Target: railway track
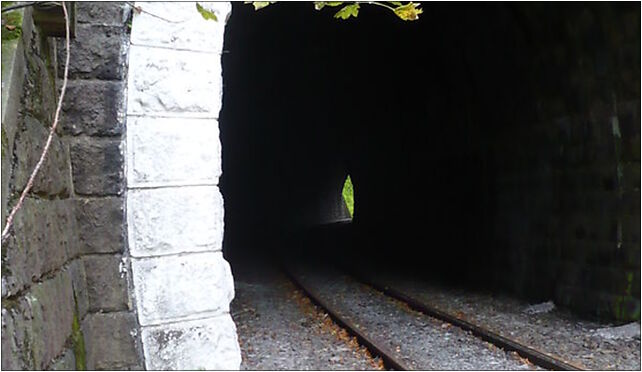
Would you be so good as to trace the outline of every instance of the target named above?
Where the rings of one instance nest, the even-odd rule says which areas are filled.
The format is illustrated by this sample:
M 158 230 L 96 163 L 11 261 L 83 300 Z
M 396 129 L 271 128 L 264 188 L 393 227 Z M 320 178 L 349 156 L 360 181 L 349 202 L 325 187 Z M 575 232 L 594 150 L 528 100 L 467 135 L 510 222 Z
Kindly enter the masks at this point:
M 444 312 L 395 289 L 379 285 L 362 277 L 353 277 L 358 281 L 382 293 L 386 296 L 402 302 L 414 310 L 469 332 L 487 342 L 508 352 L 514 352 L 525 358 L 534 365 L 548 370 L 582 370 L 582 368 L 550 355 L 541 352 L 519 342 L 502 336 L 496 333 Z M 360 343 L 368 348 L 372 353 L 381 357 L 387 368 L 397 370 L 410 370 L 414 369 L 380 341 L 365 332 L 347 316 L 325 299 L 311 286 L 307 285 L 294 274 L 286 269 L 286 274 L 315 304 L 323 309 L 338 324 L 357 338 Z
M 404 362 L 396 358 L 392 352 L 386 347 L 377 342 L 362 331 L 346 317 L 328 303 L 312 288 L 303 284 L 296 275 L 285 269 L 286 274 L 294 284 L 310 298 L 313 303 L 323 309 L 332 319 L 336 323 L 347 331 L 352 335 L 356 337 L 360 344 L 364 345 L 371 353 L 381 357 L 386 368 L 396 370 L 412 370 Z

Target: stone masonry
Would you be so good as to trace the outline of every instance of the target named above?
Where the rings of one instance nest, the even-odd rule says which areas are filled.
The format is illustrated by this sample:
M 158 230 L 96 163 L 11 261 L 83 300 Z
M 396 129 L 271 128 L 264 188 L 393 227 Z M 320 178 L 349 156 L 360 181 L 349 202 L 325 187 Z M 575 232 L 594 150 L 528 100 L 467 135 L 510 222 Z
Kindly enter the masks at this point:
M 640 320 L 640 58 L 639 9 L 583 6 L 573 7 L 573 12 L 548 18 L 531 10 L 523 13 L 531 15 L 539 44 L 530 57 L 533 74 L 544 77 L 529 86 L 536 108 L 532 122 L 523 121 L 518 125 L 506 125 L 489 143 L 490 155 L 488 160 L 494 170 L 495 205 L 486 209 L 497 211 L 488 219 L 495 221 L 495 238 L 492 255 L 495 270 L 487 276 L 493 276 L 517 293 L 535 294 L 542 300 L 552 297 L 558 305 L 570 308 L 581 315 L 624 322 Z M 553 22 L 564 25 L 563 32 L 547 32 Z
M 2 245 L 2 369 L 84 368 L 84 345 L 81 327 L 88 310 L 87 292 L 84 266 L 80 249 L 76 241 L 75 201 L 69 151 L 69 138 L 62 130 L 54 136 L 49 155 L 22 207 L 16 216 L 11 233 L 6 243 Z M 60 82 L 56 80 L 56 47 L 33 25 L 31 8 L 2 14 L 2 225 L 23 190 L 44 146 L 54 114 Z M 10 33 L 5 25 L 11 25 L 15 28 Z
M 12 234 L 2 250 L 2 369 L 141 369 L 143 365 L 137 334 L 138 327 L 130 296 L 127 271 L 123 269 L 122 257 L 126 254 L 124 159 L 123 151 L 126 57 L 129 36 L 127 26 L 130 8 L 123 3 L 80 3 L 76 4 L 77 19 L 76 36 L 72 41 L 68 84 L 58 129 L 46 161 L 24 206 L 17 214 Z M 25 8 L 23 17 L 17 26 L 19 38 L 11 39 L 3 30 L 2 207 L 3 224 L 37 161 L 51 125 L 62 81 L 66 55 L 64 39 L 45 38 L 33 23 L 30 8 Z
M 222 91 L 221 54 L 225 22 L 231 10 L 230 3 L 198 3 L 216 15 L 217 20 L 206 20 L 197 10 L 196 3 L 144 3 L 135 3 L 142 9 L 133 16 L 129 64 L 127 111 L 127 208 L 130 257 L 138 318 L 141 328 L 146 369 L 238 369 L 241 361 L 235 326 L 229 314 L 229 304 L 235 294 L 230 267 L 222 256 L 223 220 L 223 200 L 217 185 L 221 171 L 221 152 L 218 123 Z
M 72 40 L 68 84 L 60 124 L 48 157 L 22 210 L 18 214 L 8 242 L 2 248 L 2 369 L 232 369 L 240 367 L 240 351 L 228 306 L 234 294 L 230 267 L 222 256 L 223 200 L 217 186 L 222 167 L 217 117 L 221 106 L 222 80 L 220 59 L 225 21 L 232 7 L 228 3 L 202 4 L 218 15 L 218 21 L 206 20 L 197 12 L 196 3 L 139 3 L 144 12 L 135 14 L 130 45 L 131 7 L 124 3 L 77 3 L 76 37 Z M 33 23 L 30 8 L 3 14 L 3 24 L 15 24 L 17 31 L 11 33 L 3 26 L 2 169 L 2 216 L 3 224 L 39 157 L 52 121 L 63 76 L 66 47 L 63 40 L 46 38 Z M 133 64 L 128 75 L 128 58 Z
M 64 104 L 63 131 L 69 138 L 73 183 L 76 196 L 75 207 L 78 246 L 83 258 L 87 284 L 88 314 L 82 325 L 85 336 L 87 369 L 141 369 L 143 365 L 137 322 L 129 289 L 131 282 L 123 257 L 127 257 L 125 210 L 124 149 L 122 143 L 125 132 L 125 101 L 129 31 L 127 25 L 132 8 L 124 3 L 99 3 L 79 2 L 77 6 L 78 21 L 75 38 L 71 46 L 70 78 Z M 58 51 L 58 69 L 60 78 L 64 67 L 64 46 L 59 38 Z

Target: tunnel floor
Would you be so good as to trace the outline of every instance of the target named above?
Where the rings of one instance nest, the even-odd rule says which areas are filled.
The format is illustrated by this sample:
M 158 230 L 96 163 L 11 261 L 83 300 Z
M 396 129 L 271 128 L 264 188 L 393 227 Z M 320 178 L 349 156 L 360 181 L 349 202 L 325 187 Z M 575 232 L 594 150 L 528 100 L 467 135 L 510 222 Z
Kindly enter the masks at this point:
M 235 277 L 235 298 L 231 305 L 231 314 L 236 324 L 242 353 L 241 370 L 374 370 L 384 368 L 379 358 L 373 358 L 368 352 L 317 308 L 278 270 L 268 265 L 253 265 L 251 272 L 246 272 Z
M 382 271 L 364 261 L 364 265 L 350 268 L 323 257 L 307 257 L 307 259 L 290 259 L 286 262 L 267 258 L 233 262 L 236 296 L 231 306 L 232 315 L 236 323 L 243 357 L 242 369 L 308 370 L 375 369 L 383 367 L 382 362 L 370 354 L 339 326 L 331 321 L 323 309 L 316 306 L 287 277 L 293 275 L 304 282 L 367 331 L 384 342 L 414 369 L 507 370 L 539 368 L 513 352 L 507 352 L 457 327 L 414 311 L 403 303 L 388 297 L 353 278 L 365 278 L 370 282 L 402 291 L 445 312 L 584 369 L 611 370 L 638 370 L 640 366 L 640 323 L 618 326 L 579 319 L 567 310 L 558 308 L 551 302 L 531 303 L 509 296 L 452 285 L 401 272 Z

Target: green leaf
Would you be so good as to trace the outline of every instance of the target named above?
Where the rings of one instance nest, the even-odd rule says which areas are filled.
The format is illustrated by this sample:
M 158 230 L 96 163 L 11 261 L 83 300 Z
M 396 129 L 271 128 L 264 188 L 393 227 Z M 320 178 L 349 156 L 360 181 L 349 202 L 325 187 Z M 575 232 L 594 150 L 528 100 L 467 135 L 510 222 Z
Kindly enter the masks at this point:
M 359 9 L 359 5 L 360 4 L 356 3 L 354 4 L 348 5 L 344 7 L 340 10 L 333 16 L 336 18 L 340 18 L 345 20 L 351 17 L 351 16 L 356 17 L 358 16 Z
M 402 2 L 398 2 L 394 1 L 396 2 L 390 2 L 391 4 L 397 7 L 402 6 Z
M 197 10 L 202 16 L 205 20 L 210 20 L 219 21 L 214 13 L 214 12 L 208 10 L 204 8 L 198 3 L 196 3 L 196 6 Z
M 345 2 L 314 2 L 316 11 L 317 10 L 321 10 L 321 9 L 326 6 L 330 7 L 334 7 L 342 5 Z
M 275 2 L 263 1 L 254 1 L 252 3 L 255 9 L 255 11 L 266 7 L 272 3 L 274 3 Z
M 420 5 L 411 2 L 409 3 L 398 7 L 394 9 L 394 13 L 400 18 L 406 21 L 410 21 L 419 19 L 419 14 L 424 13 L 422 9 L 418 7 Z

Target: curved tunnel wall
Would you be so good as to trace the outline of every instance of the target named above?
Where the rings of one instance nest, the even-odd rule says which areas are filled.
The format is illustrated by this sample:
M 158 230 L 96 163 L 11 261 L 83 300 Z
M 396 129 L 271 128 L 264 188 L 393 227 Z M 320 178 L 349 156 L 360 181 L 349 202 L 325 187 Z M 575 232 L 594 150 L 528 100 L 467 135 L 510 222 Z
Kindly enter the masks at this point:
M 322 247 L 327 252 L 337 251 L 344 260 L 369 258 L 419 273 L 509 291 L 533 300 L 553 299 L 584 314 L 625 320 L 639 318 L 640 300 L 640 115 L 640 64 L 639 5 L 610 4 L 572 5 L 557 4 L 425 5 L 420 21 L 405 24 L 380 8 L 363 6 L 357 20 L 337 21 L 328 11 L 316 12 L 310 4 L 277 4 L 256 12 L 248 5 L 236 5 L 227 26 L 223 58 L 224 90 L 221 129 L 223 164 L 221 187 L 226 203 L 225 256 L 257 251 L 270 251 L 288 244 L 282 239 L 301 227 L 324 224 L 341 218 L 341 185 L 349 173 L 355 186 L 355 216 L 350 228 L 351 240 Z M 298 251 L 316 252 L 313 244 L 295 246 Z

